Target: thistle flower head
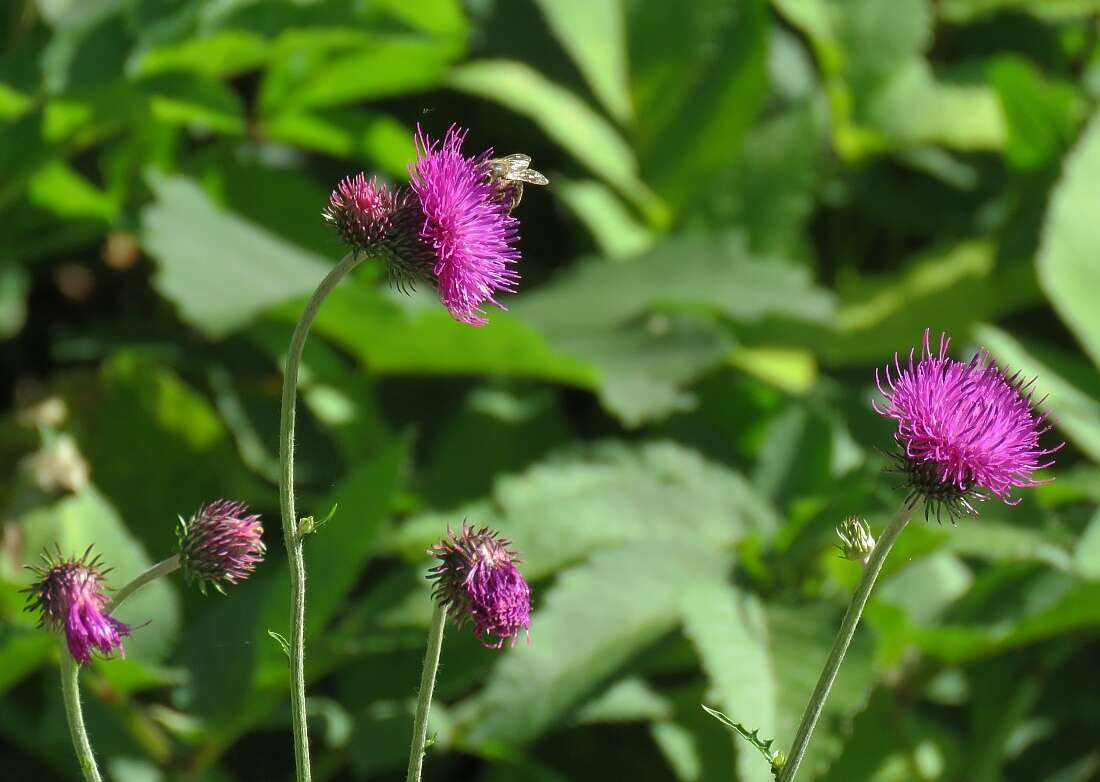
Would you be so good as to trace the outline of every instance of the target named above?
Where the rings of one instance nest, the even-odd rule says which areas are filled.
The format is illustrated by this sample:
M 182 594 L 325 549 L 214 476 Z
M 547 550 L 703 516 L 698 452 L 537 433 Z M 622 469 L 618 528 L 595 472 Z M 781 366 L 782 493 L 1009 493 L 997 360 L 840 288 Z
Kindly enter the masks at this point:
M 1029 389 L 1034 381 L 1020 382 L 1018 373 L 1008 377 L 982 350 L 967 364 L 948 358 L 949 337 L 942 334 L 937 352 L 931 351 L 929 330 L 925 329 L 920 359 L 911 350 L 907 365 L 902 365 L 897 355 L 883 373 L 876 372 L 876 383 L 886 403 L 872 402 L 876 412 L 897 421 L 896 439 L 901 449 L 895 460 L 906 477 L 911 496 L 923 495 L 928 502 L 926 513 L 946 509 L 951 516 L 976 514 L 973 502 L 993 495 L 1010 505 L 1019 502 L 1011 498 L 1012 488 L 1034 487 L 1053 479 L 1037 480 L 1033 473 L 1054 463 L 1046 458 L 1061 448 L 1041 449 L 1038 438 L 1051 428 L 1044 415 L 1034 410 Z
M 435 580 L 433 596 L 446 607 L 450 616 L 460 625 L 469 619 L 473 622 L 475 634 L 486 647 L 500 648 L 509 637 L 514 643 L 521 629 L 525 631 L 529 628 L 530 594 L 528 585 L 515 565 L 519 560 L 508 549 L 510 541 L 500 538 L 497 532 L 484 528 L 476 530 L 465 522 L 457 534 L 448 528 L 448 536 L 427 551 L 442 562 L 431 569 L 429 577 Z
M 441 142 L 432 140 L 418 127 L 416 137 L 417 159 L 410 167 L 411 186 L 418 198 L 422 215 L 420 238 L 434 255 L 433 273 L 437 282 L 441 301 L 456 319 L 475 325 L 484 325 L 483 306 L 487 301 L 503 309 L 494 297 L 499 292 L 513 292 L 520 276 L 511 266 L 521 258 L 516 245 L 518 238 L 518 222 L 510 213 L 513 195 L 497 186 L 490 173 L 491 149 L 471 158 L 462 154 L 461 147 L 467 132 L 452 124 Z
M 180 519 L 178 531 L 180 564 L 188 580 L 196 581 L 204 595 L 207 586 L 211 585 L 220 592 L 224 592 L 223 584 L 234 584 L 247 578 L 263 558 L 266 550 L 262 537 L 263 530 L 259 515 L 250 514 L 246 503 L 223 500 L 218 501 L 201 506 L 189 520 Z
M 63 558 L 59 549 L 55 553 L 43 552 L 42 557 L 44 565 L 29 567 L 38 576 L 38 580 L 24 592 L 28 593 L 26 611 L 39 611 L 39 624 L 65 634 L 69 651 L 78 663 L 85 664 L 90 660 L 93 651 L 98 650 L 103 656 L 110 656 L 116 648 L 122 653 L 122 637 L 130 635 L 131 627 L 104 612 L 109 601 L 103 590 L 102 581 L 108 570 L 101 569 L 98 555 L 90 560 L 91 550 L 90 546 L 81 557 Z
M 392 189 L 372 178 L 368 180 L 362 172 L 340 182 L 330 196 L 330 203 L 322 212 L 323 218 L 335 228 L 345 243 L 354 250 L 376 256 L 382 259 L 391 282 L 403 289 L 413 286 L 417 281 L 430 281 L 434 257 L 418 238 L 421 217 L 414 193 L 406 188 Z

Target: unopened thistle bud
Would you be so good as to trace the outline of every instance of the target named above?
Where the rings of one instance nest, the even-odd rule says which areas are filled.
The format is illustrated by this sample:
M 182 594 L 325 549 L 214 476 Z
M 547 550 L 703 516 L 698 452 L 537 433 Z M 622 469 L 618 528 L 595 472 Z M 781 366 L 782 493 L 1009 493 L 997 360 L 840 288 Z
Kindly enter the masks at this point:
M 435 259 L 430 249 L 421 242 L 419 235 L 423 218 L 415 194 L 407 188 L 392 189 L 373 178 L 368 180 L 362 172 L 340 182 L 330 197 L 330 204 L 322 212 L 323 218 L 334 227 L 346 244 L 354 250 L 375 256 L 382 260 L 391 283 L 404 290 L 413 287 L 417 282 L 431 282 Z
M 876 542 L 864 520 L 855 516 L 850 516 L 835 528 L 840 541 L 838 547 L 843 558 L 854 561 L 865 562 L 873 549 Z
M 513 645 L 519 633 L 528 629 L 530 620 L 530 593 L 528 585 L 515 565 L 519 560 L 508 549 L 510 541 L 500 538 L 497 532 L 484 527 L 478 531 L 464 522 L 458 534 L 448 529 L 448 536 L 427 552 L 442 562 L 431 569 L 429 577 L 435 580 L 433 597 L 446 607 L 449 615 L 460 626 L 468 620 L 472 621 L 475 634 L 484 645 L 491 648 L 500 648 L 506 639 L 512 639 Z
M 262 539 L 263 530 L 259 515 L 250 514 L 246 503 L 221 500 L 201 506 L 189 520 L 180 519 L 178 530 L 180 564 L 188 580 L 197 582 L 204 595 L 208 585 L 224 593 L 223 584 L 236 584 L 249 576 L 265 555 L 266 549 Z
M 900 448 L 894 458 L 899 472 L 904 475 L 910 496 L 926 499 L 926 515 L 945 509 L 951 517 L 976 514 L 975 504 L 992 495 L 1013 506 L 1019 501 L 1010 497 L 1013 489 L 1037 486 L 1050 480 L 1036 478 L 1034 472 L 1054 465 L 1049 457 L 1063 446 L 1044 449 L 1039 444 L 1040 436 L 1050 430 L 1046 415 L 1033 410 L 1030 382 L 1020 382 L 1019 373 L 1008 376 L 981 351 L 965 364 L 947 356 L 950 339 L 942 333 L 936 353 L 931 350 L 929 331 L 925 329 L 920 357 L 910 350 L 907 365 L 902 365 L 897 354 L 881 375 L 876 370 L 876 382 L 885 402 L 872 404 L 876 412 L 897 422 L 895 438 Z
M 46 626 L 65 635 L 69 651 L 78 663 L 86 664 L 95 650 L 108 657 L 116 649 L 122 652 L 122 637 L 130 635 L 131 627 L 104 612 L 109 601 L 103 590 L 102 581 L 109 569 L 101 569 L 98 556 L 88 560 L 92 550 L 90 546 L 81 557 L 63 558 L 59 549 L 53 554 L 46 552 L 42 553 L 43 565 L 29 567 L 40 579 L 23 592 L 28 593 L 26 611 L 39 611 L 39 626 Z

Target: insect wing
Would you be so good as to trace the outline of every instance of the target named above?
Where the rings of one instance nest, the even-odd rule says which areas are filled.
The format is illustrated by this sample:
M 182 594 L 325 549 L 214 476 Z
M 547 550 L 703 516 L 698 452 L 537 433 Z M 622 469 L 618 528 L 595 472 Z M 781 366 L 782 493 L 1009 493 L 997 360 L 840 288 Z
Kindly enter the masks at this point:
M 521 153 L 514 153 L 498 159 L 499 161 L 503 162 L 509 171 L 519 171 L 527 169 L 530 165 L 531 161 L 531 157 Z
M 508 179 L 520 181 L 530 184 L 537 185 L 545 185 L 549 184 L 549 179 L 536 170 L 530 169 L 514 172 L 508 176 Z

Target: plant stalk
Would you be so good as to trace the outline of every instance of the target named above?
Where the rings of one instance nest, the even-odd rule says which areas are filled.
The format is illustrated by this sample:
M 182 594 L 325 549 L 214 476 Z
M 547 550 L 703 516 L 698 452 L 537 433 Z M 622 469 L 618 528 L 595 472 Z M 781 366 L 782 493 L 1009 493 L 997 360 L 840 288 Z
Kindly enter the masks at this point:
M 79 690 L 79 666 L 67 647 L 64 637 L 60 643 L 60 679 L 65 711 L 73 747 L 85 782 L 103 782 L 97 766 L 84 723 Z
M 428 716 L 434 691 L 442 644 L 446 615 L 443 605 L 436 600 L 430 626 L 414 721 L 413 732 L 406 782 L 420 782 L 427 735 Z
M 871 552 L 815 689 L 805 710 L 795 738 L 778 778 L 778 782 L 792 782 L 802 761 L 817 723 L 838 673 L 871 592 L 888 554 L 912 516 L 919 512 L 924 503 L 923 497 L 912 501 L 906 501 L 888 524 Z
M 294 496 L 294 434 L 298 375 L 305 343 L 311 326 L 323 301 L 342 279 L 367 257 L 353 252 L 348 254 L 331 270 L 311 296 L 295 327 L 287 353 L 282 390 L 279 443 L 280 467 L 279 493 L 284 542 L 287 551 L 291 598 L 290 631 L 289 639 L 291 680 L 290 695 L 297 782 L 310 782 L 311 778 L 305 694 L 304 650 L 306 577 L 303 550 L 303 536 L 299 533 Z
M 112 613 L 132 594 L 146 584 L 164 575 L 171 573 L 180 568 L 180 557 L 178 553 L 154 565 L 136 577 L 117 591 L 108 604 L 106 610 L 108 614 Z

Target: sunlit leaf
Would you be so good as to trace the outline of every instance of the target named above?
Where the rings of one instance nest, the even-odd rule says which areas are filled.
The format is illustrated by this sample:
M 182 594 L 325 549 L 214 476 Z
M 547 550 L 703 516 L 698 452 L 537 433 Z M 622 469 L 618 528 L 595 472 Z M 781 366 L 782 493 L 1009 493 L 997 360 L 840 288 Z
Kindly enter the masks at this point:
M 545 17 L 548 25 L 585 77 L 593 91 L 614 118 L 623 123 L 628 122 L 632 114 L 627 75 L 627 57 L 621 0 L 537 0 L 537 4 Z
M 1100 368 L 1100 313 L 1090 292 L 1100 289 L 1100 264 L 1096 263 L 1095 250 L 1100 232 L 1100 224 L 1095 220 L 1091 205 L 1097 196 L 1096 187 L 1100 177 L 1100 117 L 1094 117 L 1077 146 L 1065 163 L 1063 175 L 1052 198 L 1044 229 L 1038 264 L 1040 282 L 1055 308 L 1096 365 Z

